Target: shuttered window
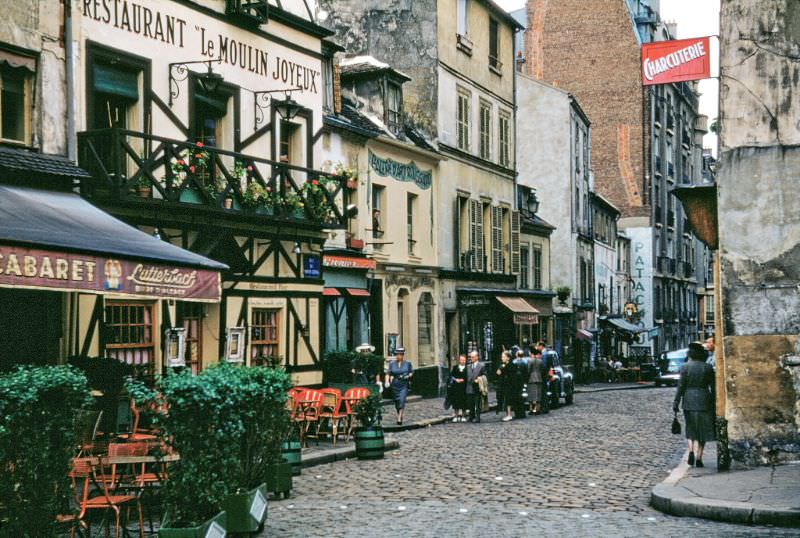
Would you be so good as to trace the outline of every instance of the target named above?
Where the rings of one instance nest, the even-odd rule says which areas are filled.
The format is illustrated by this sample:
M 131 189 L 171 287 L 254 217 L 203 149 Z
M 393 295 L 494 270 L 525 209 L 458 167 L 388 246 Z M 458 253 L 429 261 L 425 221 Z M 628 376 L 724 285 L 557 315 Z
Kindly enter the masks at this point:
M 480 136 L 479 145 L 479 155 L 482 159 L 491 160 L 491 147 L 492 143 L 491 136 L 491 104 L 481 100 L 480 107 L 480 117 L 479 132 Z
M 459 90 L 457 96 L 457 142 L 458 148 L 464 151 L 469 151 L 470 147 L 470 93 L 463 90 Z
M 499 142 L 498 155 L 498 163 L 502 166 L 508 167 L 510 164 L 510 133 L 509 127 L 510 123 L 508 114 L 501 112 L 499 116 L 498 135 Z
M 510 244 L 511 274 L 519 274 L 521 270 L 520 257 L 520 213 L 517 211 L 511 211 L 511 239 Z
M 481 271 L 484 269 L 483 228 L 483 210 L 482 203 L 478 200 L 470 200 L 470 239 L 471 261 L 470 266 L 471 270 Z
M 533 289 L 542 289 L 542 251 L 540 247 L 534 245 L 533 252 Z
M 501 207 L 493 206 L 490 208 L 491 214 L 491 237 L 492 259 L 492 271 L 496 273 L 503 272 L 504 268 L 503 243 L 503 211 Z

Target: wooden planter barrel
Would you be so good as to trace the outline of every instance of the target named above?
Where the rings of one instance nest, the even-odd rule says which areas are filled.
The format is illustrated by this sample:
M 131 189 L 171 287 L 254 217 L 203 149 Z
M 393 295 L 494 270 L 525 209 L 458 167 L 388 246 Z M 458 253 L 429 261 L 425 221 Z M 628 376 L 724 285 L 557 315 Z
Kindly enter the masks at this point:
M 380 426 L 375 428 L 356 428 L 354 433 L 355 435 L 356 455 L 358 459 L 366 460 L 377 459 L 382 459 L 384 456 L 385 445 L 384 440 L 384 432 Z

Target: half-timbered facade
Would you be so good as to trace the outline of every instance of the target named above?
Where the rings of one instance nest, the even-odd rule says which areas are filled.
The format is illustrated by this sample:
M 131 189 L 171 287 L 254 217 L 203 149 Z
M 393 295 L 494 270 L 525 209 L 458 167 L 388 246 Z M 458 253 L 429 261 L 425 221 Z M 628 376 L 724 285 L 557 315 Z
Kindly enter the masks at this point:
M 104 210 L 168 242 L 226 264 L 220 305 L 188 304 L 179 300 L 164 302 L 156 309 L 148 302 L 129 303 L 100 297 L 105 323 L 145 319 L 155 326 L 184 328 L 186 339 L 186 360 L 196 371 L 223 358 L 261 365 L 279 358 L 299 383 L 320 383 L 319 360 L 322 338 L 321 304 L 324 291 L 319 259 L 329 229 L 341 227 L 345 220 L 339 177 L 315 170 L 321 164 L 315 147 L 320 133 L 324 93 L 322 39 L 331 33 L 315 24 L 306 1 L 259 2 L 126 0 L 73 3 L 76 53 L 76 119 L 79 164 L 93 176 L 81 184 L 82 194 Z M 118 355 L 138 343 L 118 341 L 106 330 L 97 345 L 99 354 Z M 157 373 L 164 366 L 157 349 L 147 368 Z

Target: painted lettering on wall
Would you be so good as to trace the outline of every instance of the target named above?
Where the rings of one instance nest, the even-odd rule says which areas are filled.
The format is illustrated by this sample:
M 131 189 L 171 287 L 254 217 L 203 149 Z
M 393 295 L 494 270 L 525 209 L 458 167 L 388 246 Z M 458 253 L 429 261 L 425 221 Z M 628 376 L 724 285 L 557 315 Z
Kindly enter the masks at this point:
M 370 167 L 379 175 L 383 177 L 391 177 L 399 181 L 415 183 L 420 189 L 427 189 L 431 187 L 432 183 L 432 171 L 423 171 L 419 169 L 413 161 L 406 163 L 400 163 L 389 158 L 384 159 L 377 156 L 370 150 L 368 155 Z

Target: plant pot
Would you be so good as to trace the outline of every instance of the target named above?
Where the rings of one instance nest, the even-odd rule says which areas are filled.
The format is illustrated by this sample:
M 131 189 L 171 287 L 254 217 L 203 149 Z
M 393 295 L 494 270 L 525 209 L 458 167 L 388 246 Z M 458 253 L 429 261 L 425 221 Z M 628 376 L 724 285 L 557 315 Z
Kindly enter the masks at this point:
M 231 209 L 233 206 L 233 198 L 229 197 L 226 197 L 223 201 L 223 207 L 226 209 Z
M 168 515 L 165 515 L 163 525 L 158 531 L 159 538 L 224 538 L 227 532 L 225 511 L 222 511 L 213 518 L 195 527 L 173 528 L 169 527 Z
M 139 197 L 144 198 L 150 198 L 152 194 L 152 187 L 148 186 L 138 186 L 136 190 L 137 193 Z
M 286 461 L 281 462 L 268 465 L 267 472 L 267 490 L 275 494 L 278 499 L 282 493 L 284 498 L 288 498 L 292 487 L 292 467 L 290 463 Z
M 357 458 L 362 460 L 383 459 L 385 447 L 384 438 L 384 433 L 382 427 L 360 428 L 355 429 L 355 436 L 356 454 Z
M 281 449 L 281 456 L 292 466 L 292 475 L 297 476 L 301 475 L 302 469 L 302 460 L 301 445 L 299 441 L 289 441 L 282 444 Z
M 557 296 L 560 303 L 560 304 L 564 305 L 566 301 L 569 296 L 568 294 L 558 294 Z
M 223 500 L 222 505 L 226 515 L 226 531 L 233 533 L 253 533 L 261 531 L 267 518 L 269 493 L 266 484 L 262 484 L 256 488 L 247 492 L 229 495 Z

